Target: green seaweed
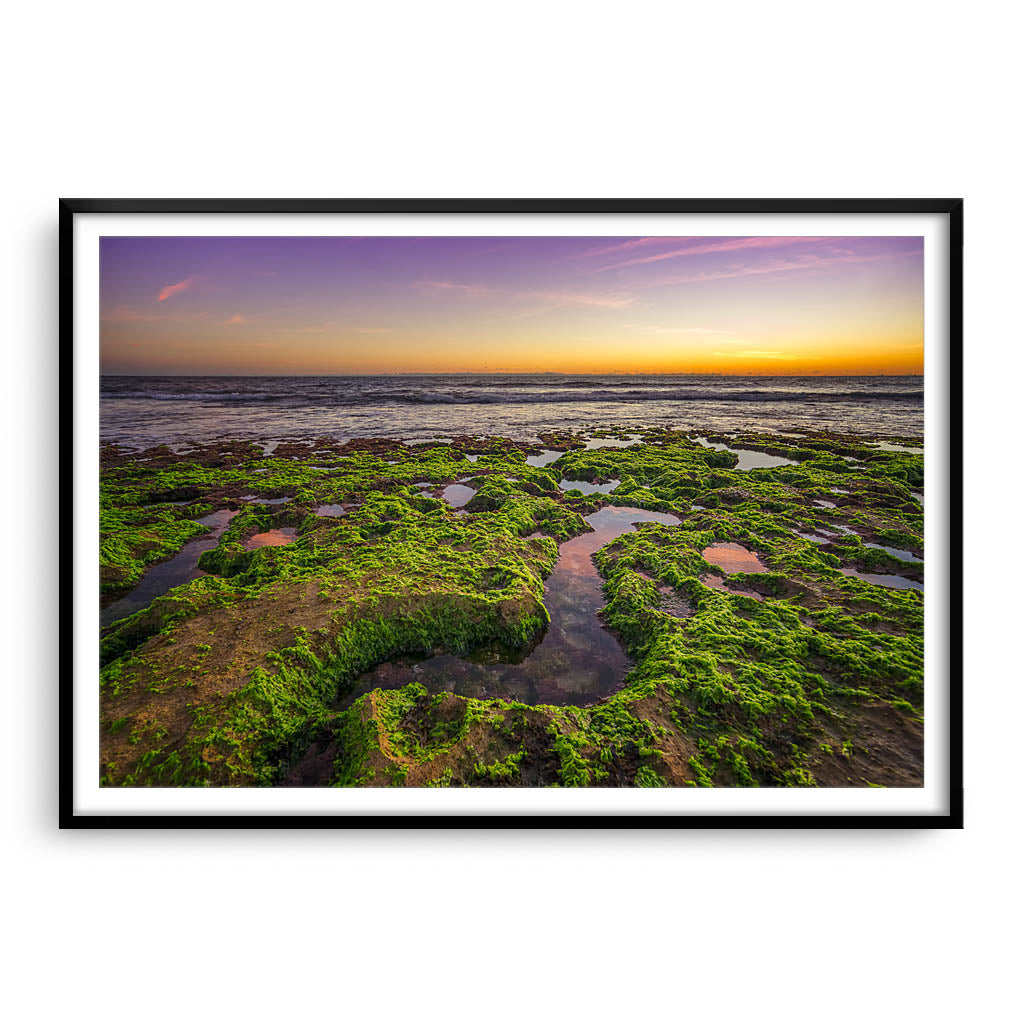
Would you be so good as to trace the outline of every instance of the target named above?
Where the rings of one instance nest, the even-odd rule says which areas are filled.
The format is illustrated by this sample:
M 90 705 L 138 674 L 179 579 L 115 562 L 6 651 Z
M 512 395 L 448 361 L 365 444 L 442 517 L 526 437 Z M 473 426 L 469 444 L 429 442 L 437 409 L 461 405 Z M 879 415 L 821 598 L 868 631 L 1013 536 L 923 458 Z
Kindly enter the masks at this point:
M 524 462 L 530 446 L 498 438 L 463 438 L 446 445 L 291 443 L 265 457 L 247 443 L 208 447 L 179 457 L 164 449 L 136 456 L 105 451 L 101 487 L 101 581 L 110 592 L 138 581 L 147 567 L 207 530 L 194 520 L 219 507 L 241 510 L 199 565 L 209 575 L 176 588 L 105 632 L 101 647 L 101 779 L 104 785 L 277 785 L 315 744 L 334 744 L 325 785 L 784 786 L 824 784 L 921 784 L 890 773 L 872 753 L 901 731 L 919 729 L 923 710 L 923 602 L 918 592 L 890 590 L 842 574 L 850 568 L 923 578 L 923 564 L 903 562 L 864 542 L 880 543 L 923 554 L 923 516 L 909 492 L 924 483 L 921 455 L 881 451 L 862 438 L 821 434 L 797 439 L 750 433 L 725 439 L 731 446 L 782 455 L 795 465 L 739 472 L 734 452 L 705 448 L 679 432 L 655 428 L 630 447 L 585 450 L 578 435 L 545 435 L 541 443 L 565 451 L 556 463 L 538 470 Z M 391 658 L 529 644 L 547 627 L 542 588 L 564 541 L 589 529 L 583 517 L 606 503 L 674 513 L 681 525 L 644 524 L 596 553 L 608 603 L 602 615 L 635 662 L 618 692 L 589 708 L 559 708 L 427 693 L 417 685 L 365 694 L 346 706 L 345 697 L 358 675 Z M 755 550 L 767 572 L 727 574 L 703 557 L 705 547 L 725 540 Z M 476 493 L 460 515 L 432 492 L 466 477 Z M 559 491 L 558 478 L 621 482 L 608 496 Z M 248 550 L 252 535 L 288 525 L 296 531 L 294 543 Z M 661 606 L 666 587 L 688 608 L 675 615 Z M 317 506 L 343 503 L 345 515 L 322 519 Z M 725 591 L 705 585 L 708 575 L 724 577 Z M 260 505 L 250 496 L 286 501 Z

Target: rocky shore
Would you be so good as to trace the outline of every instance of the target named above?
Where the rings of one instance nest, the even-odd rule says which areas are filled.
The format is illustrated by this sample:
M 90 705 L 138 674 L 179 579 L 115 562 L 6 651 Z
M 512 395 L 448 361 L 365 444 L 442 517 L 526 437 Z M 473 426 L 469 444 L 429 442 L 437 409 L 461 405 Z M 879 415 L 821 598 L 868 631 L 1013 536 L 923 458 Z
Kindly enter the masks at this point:
M 393 439 L 242 441 L 137 451 L 106 445 L 101 461 L 101 783 L 131 786 L 921 786 L 923 779 L 923 451 L 921 439 L 804 433 L 683 434 L 659 428 L 625 435 L 612 429 L 542 435 L 537 443 L 468 436 L 411 445 Z M 597 573 L 603 602 L 592 627 L 610 631 L 622 646 L 624 671 L 605 696 L 587 700 L 569 681 L 588 672 L 587 623 L 564 627 L 564 663 L 539 702 L 488 691 L 473 678 L 417 666 L 444 654 L 464 661 L 525 667 L 550 628 L 562 544 L 596 529 L 594 515 L 609 506 L 632 510 L 620 533 L 568 571 Z

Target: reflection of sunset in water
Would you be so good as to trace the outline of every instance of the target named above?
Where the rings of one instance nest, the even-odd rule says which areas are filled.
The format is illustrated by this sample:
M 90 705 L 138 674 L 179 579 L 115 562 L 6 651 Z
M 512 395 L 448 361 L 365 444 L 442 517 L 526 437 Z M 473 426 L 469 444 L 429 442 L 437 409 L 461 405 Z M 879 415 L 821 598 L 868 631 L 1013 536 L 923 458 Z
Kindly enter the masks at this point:
M 105 627 L 146 607 L 155 599 L 175 587 L 208 574 L 198 568 L 198 560 L 202 553 L 215 547 L 220 536 L 237 513 L 231 510 L 223 509 L 194 521 L 211 528 L 209 533 L 188 542 L 174 557 L 150 567 L 137 587 L 102 610 L 100 620 L 101 626 Z
M 462 484 L 451 484 L 444 488 L 442 494 L 443 499 L 451 506 L 457 508 L 464 506 L 476 493 L 475 489 Z
M 703 550 L 702 556 L 707 562 L 719 566 L 728 573 L 736 573 L 740 572 L 753 573 L 767 572 L 768 568 L 759 559 L 756 554 L 741 545 L 734 543 L 724 542 L 712 545 Z
M 292 542 L 297 537 L 296 528 L 284 527 L 257 534 L 249 538 L 246 543 L 246 550 L 253 550 L 264 547 L 273 546 L 283 546 Z
M 532 703 L 589 704 L 617 690 L 631 664 L 619 640 L 603 627 L 599 613 L 604 604 L 602 582 L 591 555 L 643 521 L 677 526 L 677 516 L 633 508 L 608 506 L 585 518 L 593 529 L 560 545 L 558 562 L 545 584 L 544 600 L 551 622 L 537 645 L 528 652 L 478 652 L 465 658 L 445 653 L 418 661 L 385 663 L 356 680 L 353 690 L 341 703 L 346 707 L 359 695 L 377 687 L 395 688 L 414 681 L 424 684 L 431 693 L 451 691 L 464 696 L 510 698 Z M 674 614 L 687 614 L 680 603 Z

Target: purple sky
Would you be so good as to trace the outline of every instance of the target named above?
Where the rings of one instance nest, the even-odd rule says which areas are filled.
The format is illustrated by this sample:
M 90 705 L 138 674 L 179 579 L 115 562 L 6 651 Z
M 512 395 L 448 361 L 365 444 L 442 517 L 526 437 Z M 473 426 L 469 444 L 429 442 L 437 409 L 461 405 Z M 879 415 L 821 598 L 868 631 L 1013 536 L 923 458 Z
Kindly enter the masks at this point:
M 922 240 L 917 237 L 303 237 L 108 237 L 101 240 L 101 354 L 104 373 L 316 373 L 432 371 L 705 372 L 803 373 L 920 372 L 923 346 Z

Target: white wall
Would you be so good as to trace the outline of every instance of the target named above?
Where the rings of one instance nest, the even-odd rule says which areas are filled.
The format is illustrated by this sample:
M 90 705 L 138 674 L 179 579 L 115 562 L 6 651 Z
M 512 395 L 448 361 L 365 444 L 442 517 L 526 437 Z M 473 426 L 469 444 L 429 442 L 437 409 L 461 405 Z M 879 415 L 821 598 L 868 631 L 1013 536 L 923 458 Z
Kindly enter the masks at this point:
M 1016 521 L 1008 509 L 1017 458 L 999 459 L 999 442 L 1015 439 L 1021 332 L 1016 300 L 1021 272 L 1018 10 L 997 4 L 613 4 L 591 3 L 19 5 L 5 13 L 2 307 L 8 530 L 3 596 L 8 653 L 5 688 L 4 962 L 12 1019 L 57 1020 L 73 1013 L 113 1020 L 293 1019 L 320 1011 L 328 1019 L 602 1019 L 935 1020 L 1003 1018 L 1018 924 L 1020 657 L 1004 640 L 1018 632 Z M 56 200 L 58 196 L 966 196 L 967 412 L 967 830 L 947 833 L 364 833 L 56 833 L 55 824 L 55 550 Z

